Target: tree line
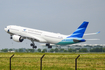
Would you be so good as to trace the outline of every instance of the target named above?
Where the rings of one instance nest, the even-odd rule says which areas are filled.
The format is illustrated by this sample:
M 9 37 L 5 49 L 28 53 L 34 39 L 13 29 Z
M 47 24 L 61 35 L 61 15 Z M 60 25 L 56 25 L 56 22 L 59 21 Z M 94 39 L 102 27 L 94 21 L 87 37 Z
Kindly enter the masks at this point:
M 68 50 L 62 48 L 60 49 L 57 48 L 48 50 L 49 49 L 45 49 L 41 50 L 40 48 L 38 49 L 28 49 L 24 48 L 14 49 L 6 49 L 8 48 L 0 50 L 0 52 L 43 52 L 41 53 L 48 52 L 53 52 L 51 53 L 56 52 L 105 52 L 105 48 L 95 48 L 88 50 L 85 48 L 80 49 L 76 50 L 78 49 L 73 49 L 69 48 Z

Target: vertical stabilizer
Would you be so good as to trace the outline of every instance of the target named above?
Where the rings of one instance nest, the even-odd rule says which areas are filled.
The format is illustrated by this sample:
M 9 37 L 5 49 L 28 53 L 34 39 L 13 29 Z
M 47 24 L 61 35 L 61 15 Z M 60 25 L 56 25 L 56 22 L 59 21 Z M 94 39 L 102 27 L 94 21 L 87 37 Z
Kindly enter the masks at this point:
M 82 38 L 84 34 L 89 22 L 84 21 L 78 28 L 74 33 L 67 37 L 68 38 L 73 37 Z

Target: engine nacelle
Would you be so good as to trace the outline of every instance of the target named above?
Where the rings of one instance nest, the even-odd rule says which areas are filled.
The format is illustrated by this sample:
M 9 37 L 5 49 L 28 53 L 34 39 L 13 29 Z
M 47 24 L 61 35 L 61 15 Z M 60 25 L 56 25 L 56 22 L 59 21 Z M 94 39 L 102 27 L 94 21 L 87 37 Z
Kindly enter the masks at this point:
M 22 42 L 24 40 L 21 36 L 15 35 L 14 36 L 13 34 L 12 39 L 17 42 Z

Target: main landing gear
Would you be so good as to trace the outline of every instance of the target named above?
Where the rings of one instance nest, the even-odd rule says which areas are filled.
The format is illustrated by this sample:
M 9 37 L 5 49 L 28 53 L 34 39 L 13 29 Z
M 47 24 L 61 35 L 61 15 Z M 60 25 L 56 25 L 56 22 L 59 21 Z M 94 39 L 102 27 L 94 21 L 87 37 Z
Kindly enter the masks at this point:
M 45 45 L 49 47 L 47 48 L 52 48 L 52 46 L 48 43 Z
M 12 35 L 10 35 L 10 39 L 12 39 Z
M 36 46 L 32 43 L 29 45 L 32 46 L 33 50 L 35 48 L 36 50 L 37 46 Z
M 33 42 L 29 45 L 32 46 L 33 50 L 35 48 L 36 50 L 37 47 L 34 42 L 35 41 L 31 40 Z

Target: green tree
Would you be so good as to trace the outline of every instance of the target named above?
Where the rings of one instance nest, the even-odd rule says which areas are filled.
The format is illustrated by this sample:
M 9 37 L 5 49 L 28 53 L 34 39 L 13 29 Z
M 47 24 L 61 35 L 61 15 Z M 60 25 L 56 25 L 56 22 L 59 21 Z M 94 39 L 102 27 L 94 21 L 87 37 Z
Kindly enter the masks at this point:
M 15 52 L 19 52 L 18 49 L 15 49 Z
M 62 52 L 64 52 L 64 49 L 61 48 L 59 51 Z
M 68 52 L 72 52 L 73 51 L 70 47 L 70 49 L 68 49 Z
M 4 52 L 8 52 L 8 51 L 7 47 L 6 49 L 3 49 L 0 51 Z
M 23 49 L 21 48 L 20 47 L 19 52 L 23 52 Z
M 103 48 L 103 52 L 105 52 L 105 48 Z
M 87 52 L 89 51 L 85 48 L 83 48 L 78 51 L 80 52 Z
M 58 48 L 55 48 L 55 52 L 58 52 L 59 51 Z
M 34 52 L 36 50 L 32 49 L 28 49 L 29 52 Z
M 41 49 L 40 48 L 36 51 L 41 52 Z
M 54 52 L 54 49 L 51 49 L 50 52 Z
M 9 49 L 9 51 L 13 51 L 13 49 Z
M 47 52 L 47 49 L 43 49 L 44 52 Z
M 44 49 L 43 51 L 42 49 L 42 53 L 45 53 Z
M 69 52 L 66 50 L 64 50 L 64 52 Z
M 89 51 L 91 52 L 102 52 L 102 48 L 94 48 Z
M 24 51 L 28 53 L 30 51 L 28 49 L 24 49 L 26 50 Z

